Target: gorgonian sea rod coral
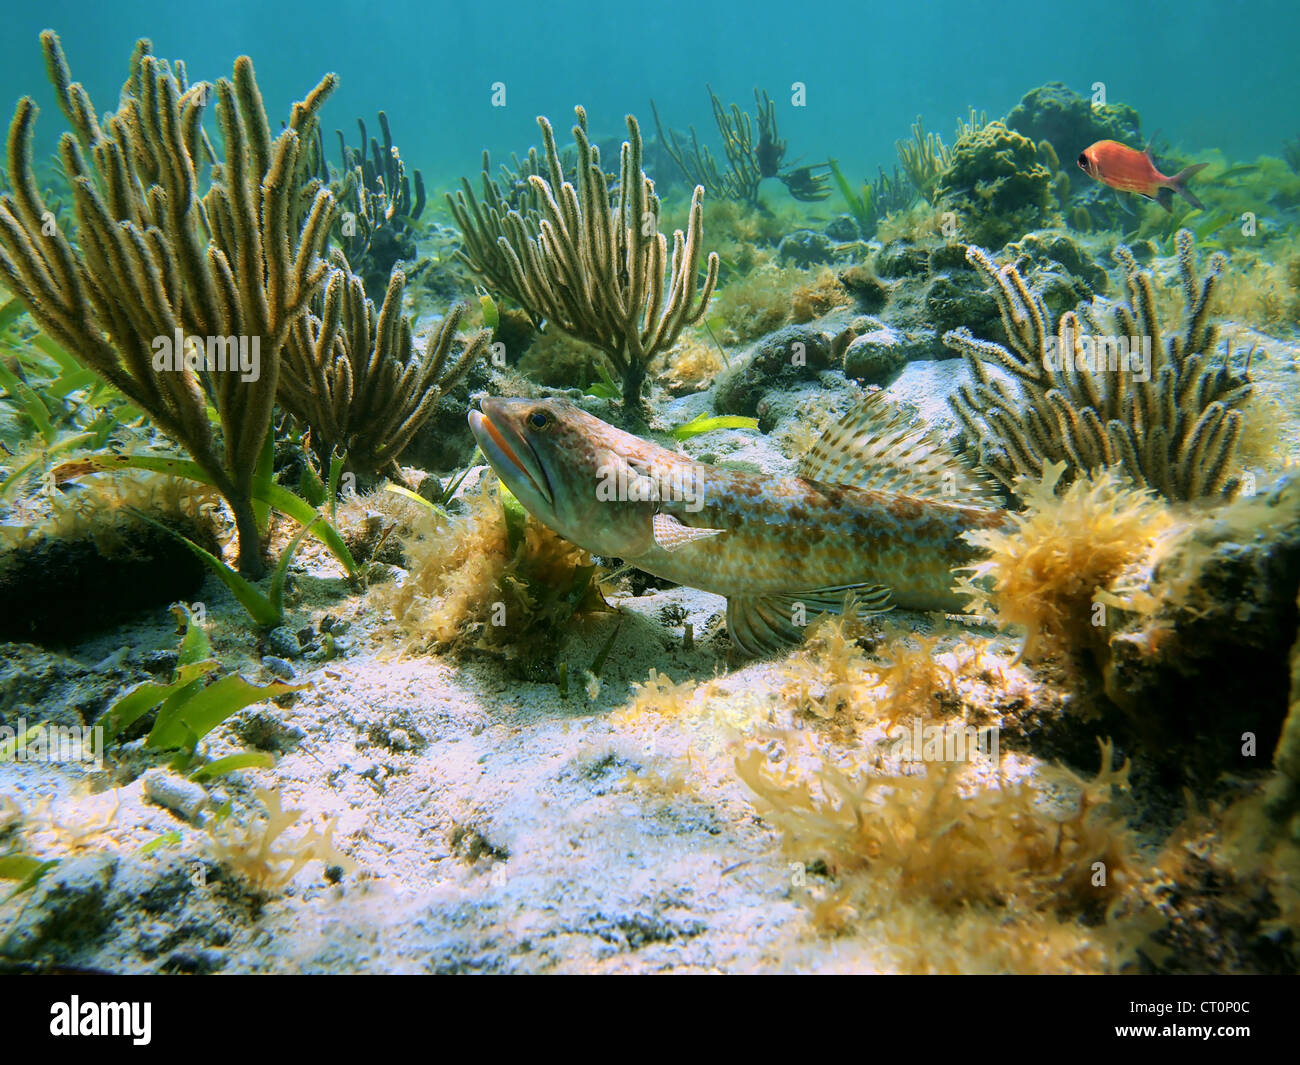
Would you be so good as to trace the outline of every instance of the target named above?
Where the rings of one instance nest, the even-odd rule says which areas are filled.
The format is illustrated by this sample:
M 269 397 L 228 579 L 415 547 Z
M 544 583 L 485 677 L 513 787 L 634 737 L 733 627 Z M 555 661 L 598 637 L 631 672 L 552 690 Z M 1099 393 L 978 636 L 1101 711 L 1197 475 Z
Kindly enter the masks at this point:
M 992 284 L 1011 347 L 975 338 L 965 326 L 944 334 L 944 344 L 962 353 L 973 379 L 949 400 L 974 446 L 978 462 L 1011 492 L 1018 477 L 1042 478 L 1050 462 L 1066 463 L 1065 484 L 1081 472 L 1117 465 L 1135 482 L 1177 502 L 1231 492 L 1236 486 L 1232 462 L 1243 423 L 1240 408 L 1252 390 L 1246 369 L 1234 369 L 1227 352 L 1217 354 L 1218 328 L 1209 321 L 1210 298 L 1226 261 L 1216 254 L 1205 277 L 1197 279 L 1192 233 L 1180 229 L 1176 241 L 1184 304 L 1183 328 L 1167 338 L 1158 315 L 1151 273 L 1140 268 L 1129 249 L 1119 245 L 1114 255 L 1124 269 L 1128 300 L 1117 305 L 1110 323 L 1088 310 L 1062 313 L 1054 330 L 1045 304 L 1012 263 L 999 268 L 977 246 L 967 249 L 967 260 Z

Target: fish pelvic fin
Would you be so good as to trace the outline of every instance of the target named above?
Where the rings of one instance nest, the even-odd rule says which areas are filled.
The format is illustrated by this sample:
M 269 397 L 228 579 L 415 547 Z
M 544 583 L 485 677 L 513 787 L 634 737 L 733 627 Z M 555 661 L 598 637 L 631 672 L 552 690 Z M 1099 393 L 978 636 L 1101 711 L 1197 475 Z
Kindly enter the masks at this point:
M 826 432 L 798 464 L 797 475 L 806 480 L 937 500 L 941 502 L 988 508 L 1000 506 L 994 486 L 971 471 L 923 425 L 913 422 L 901 409 L 884 399 L 883 392 L 872 393 Z
M 890 589 L 882 585 L 859 584 L 820 588 L 803 592 L 777 593 L 755 596 L 736 595 L 727 600 L 727 626 L 733 642 L 740 650 L 752 656 L 765 655 L 800 642 L 809 623 L 822 613 L 842 614 L 848 604 L 862 617 L 887 612 L 893 608 Z
M 1163 193 L 1168 193 L 1171 201 L 1174 192 L 1180 195 L 1193 207 L 1204 210 L 1204 204 L 1186 188 L 1186 184 L 1189 179 L 1210 164 L 1207 163 L 1199 163 L 1185 168 L 1168 180 L 1168 184 L 1159 191 Z

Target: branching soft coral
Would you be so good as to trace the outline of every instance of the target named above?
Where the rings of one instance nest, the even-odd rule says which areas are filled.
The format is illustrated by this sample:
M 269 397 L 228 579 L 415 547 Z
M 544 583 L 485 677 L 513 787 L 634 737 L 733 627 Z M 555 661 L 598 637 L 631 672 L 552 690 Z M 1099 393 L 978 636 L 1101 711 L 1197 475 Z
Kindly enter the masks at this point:
M 1126 486 L 1112 469 L 1077 479 L 1060 497 L 1054 493 L 1065 464 L 1050 464 L 1039 483 L 1022 477 L 1016 488 L 1027 509 L 1012 515 L 1002 530 L 981 530 L 965 534 L 970 543 L 987 552 L 987 557 L 964 570 L 971 575 L 959 581 L 958 588 L 971 596 L 971 608 L 996 613 L 1003 625 L 1024 627 L 1026 634 L 1020 658 L 1053 653 L 1072 655 L 1106 631 L 1106 608 L 1147 609 L 1150 601 L 1144 590 L 1156 563 L 1167 554 L 1183 527 L 1166 504 L 1147 491 Z

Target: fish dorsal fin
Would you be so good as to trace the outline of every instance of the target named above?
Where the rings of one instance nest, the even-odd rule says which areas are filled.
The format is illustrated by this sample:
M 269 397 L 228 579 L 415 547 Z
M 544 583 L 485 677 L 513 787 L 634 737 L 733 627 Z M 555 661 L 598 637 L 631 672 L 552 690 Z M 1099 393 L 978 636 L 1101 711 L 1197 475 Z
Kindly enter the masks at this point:
M 1155 160 L 1153 152 L 1153 148 L 1157 138 L 1160 136 L 1161 131 L 1159 129 L 1152 133 L 1143 152 L 1155 169 Z
M 994 488 L 969 471 L 925 426 L 912 423 L 904 412 L 877 392 L 869 395 L 824 434 L 799 463 L 797 475 L 808 480 L 967 505 L 993 508 L 999 505 Z

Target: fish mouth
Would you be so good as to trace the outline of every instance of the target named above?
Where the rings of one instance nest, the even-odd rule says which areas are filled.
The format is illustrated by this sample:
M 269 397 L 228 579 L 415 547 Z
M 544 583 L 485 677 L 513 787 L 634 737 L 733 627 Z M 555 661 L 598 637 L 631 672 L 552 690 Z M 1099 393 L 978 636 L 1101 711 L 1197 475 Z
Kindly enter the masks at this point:
M 506 412 L 502 401 L 486 399 L 481 402 L 482 411 L 469 411 L 469 422 L 472 433 L 490 463 L 499 475 L 504 468 L 524 479 L 548 505 L 554 507 L 554 496 L 546 472 L 535 451 Z

